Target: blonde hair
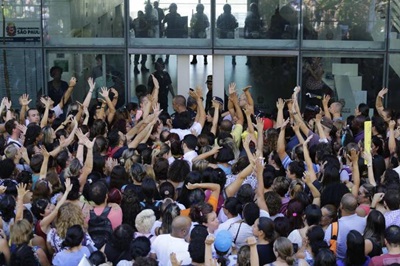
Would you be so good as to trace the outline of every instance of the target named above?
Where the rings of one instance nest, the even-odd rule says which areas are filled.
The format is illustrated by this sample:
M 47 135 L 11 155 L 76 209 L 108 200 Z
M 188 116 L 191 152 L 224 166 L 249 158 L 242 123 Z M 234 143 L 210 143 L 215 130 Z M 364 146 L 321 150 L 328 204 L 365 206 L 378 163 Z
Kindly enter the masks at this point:
M 284 237 L 280 237 L 276 239 L 273 246 L 275 252 L 277 252 L 279 257 L 284 260 L 285 260 L 288 265 L 293 265 L 294 261 L 294 253 L 293 246 L 290 240 Z
M 66 178 L 75 177 L 73 176 L 78 176 L 80 175 L 80 171 L 82 168 L 83 167 L 79 160 L 76 158 L 74 158 L 70 163 L 68 167 L 65 170 L 64 177 Z
M 152 166 L 153 165 L 149 165 L 145 164 L 146 165 L 143 165 L 145 169 L 146 175 L 150 177 L 155 180 L 156 179 L 154 170 Z
M 141 233 L 145 234 L 150 233 L 150 231 L 156 220 L 156 218 L 153 210 L 149 209 L 143 209 L 136 217 L 135 222 L 135 226 L 139 233 Z
M 51 144 L 54 141 L 52 137 L 54 132 L 54 129 L 50 126 L 46 126 L 42 129 L 43 137 L 43 143 Z
M 65 238 L 67 230 L 70 227 L 77 224 L 82 226 L 83 228 L 84 226 L 84 219 L 82 211 L 79 207 L 72 203 L 68 202 L 66 203 L 65 203 L 60 207 L 57 215 L 57 219 L 56 224 L 57 234 L 63 239 Z
M 14 244 L 18 245 L 28 243 L 33 238 L 32 225 L 25 219 L 21 220 L 19 220 L 14 223 L 11 227 L 11 242 Z

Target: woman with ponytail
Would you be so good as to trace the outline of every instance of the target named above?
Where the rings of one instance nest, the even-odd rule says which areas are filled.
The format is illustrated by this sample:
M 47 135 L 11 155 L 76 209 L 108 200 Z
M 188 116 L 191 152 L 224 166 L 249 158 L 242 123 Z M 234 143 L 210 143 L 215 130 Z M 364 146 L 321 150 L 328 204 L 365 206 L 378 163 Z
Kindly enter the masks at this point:
M 82 246 L 82 242 L 84 238 L 85 234 L 81 226 L 82 225 L 74 225 L 67 229 L 66 236 L 62 244 L 63 250 L 55 255 L 52 261 L 53 265 L 58 266 L 58 265 L 69 266 L 73 266 L 78 265 L 83 256 L 89 258 L 91 254 L 89 250 L 86 246 Z

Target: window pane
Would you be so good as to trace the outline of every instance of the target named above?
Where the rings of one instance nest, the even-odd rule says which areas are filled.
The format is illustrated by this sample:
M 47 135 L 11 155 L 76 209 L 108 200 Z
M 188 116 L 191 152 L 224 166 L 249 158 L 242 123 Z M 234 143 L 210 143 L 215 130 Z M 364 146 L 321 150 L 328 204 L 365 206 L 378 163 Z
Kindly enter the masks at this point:
M 47 88 L 48 94 L 52 90 L 58 89 L 52 85 L 55 78 L 54 74 L 50 71 L 52 67 L 57 67 L 61 68 L 62 72 L 61 80 L 68 82 L 71 77 L 76 77 L 78 81 L 72 96 L 73 100 L 83 101 L 89 89 L 87 81 L 89 77 L 93 77 L 95 84 L 95 88 L 92 99 L 92 103 L 96 102 L 97 98 L 100 98 L 99 91 L 101 87 L 115 88 L 118 92 L 119 97 L 118 98 L 117 108 L 124 105 L 126 97 L 125 88 L 125 80 L 124 73 L 125 63 L 123 54 L 110 54 L 100 50 L 98 53 L 82 53 L 60 52 L 48 52 L 47 57 L 47 65 L 49 70 L 47 78 L 48 79 Z
M 45 0 L 43 4 L 43 16 L 44 38 L 47 45 L 86 45 L 90 46 L 113 45 L 124 45 L 124 22 L 125 18 L 124 11 L 124 0 L 108 0 L 86 1 L 81 0 L 73 1 L 59 1 Z
M 225 87 L 227 87 L 229 83 L 234 82 L 237 84 L 236 88 L 239 94 L 243 93 L 241 89 L 249 85 L 251 86 L 251 92 L 256 108 L 266 113 L 271 114 L 275 109 L 277 98 L 290 98 L 291 95 L 296 84 L 297 72 L 297 57 L 279 57 L 255 56 L 251 57 L 241 56 L 225 56 Z M 252 69 L 247 66 L 245 62 L 251 62 Z M 237 66 L 232 66 L 232 60 L 236 60 Z
M 390 54 L 389 65 L 389 87 L 388 96 L 386 96 L 388 103 L 388 107 L 398 110 L 399 108 L 399 102 L 400 92 L 398 88 L 400 87 L 400 54 Z
M 321 101 L 321 95 L 326 94 L 331 95 L 333 99 L 341 102 L 344 106 L 342 110 L 342 114 L 344 118 L 354 114 L 355 107 L 361 103 L 365 103 L 373 109 L 375 102 L 375 98 L 383 83 L 383 55 L 379 55 L 371 56 L 363 54 L 354 54 L 312 53 L 304 55 L 302 62 L 303 64 L 302 88 L 303 96 L 303 102 L 306 106 L 306 109 L 310 111 L 315 110 L 322 106 Z
M 377 4 L 381 1 L 367 0 L 360 1 L 340 0 L 323 0 L 319 1 L 303 1 L 303 46 L 312 48 L 357 49 L 385 49 L 386 23 L 387 5 Z
M 211 10 L 210 1 L 204 1 L 200 4 L 196 1 L 191 0 L 163 1 L 158 5 L 158 2 L 154 1 L 153 4 L 138 4 L 136 0 L 130 0 L 130 45 L 137 47 L 175 47 L 186 48 L 190 47 L 203 48 L 211 48 L 210 31 L 210 26 Z
M 390 48 L 393 49 L 400 49 L 400 34 L 399 36 L 400 28 L 400 0 L 393 0 L 390 2 L 391 26 L 389 35 L 390 39 Z M 385 1 L 385 2 L 379 5 L 383 7 L 381 8 L 387 7 L 387 2 Z
M 283 48 L 296 47 L 299 43 L 297 41 L 299 20 L 299 5 L 292 1 L 234 1 L 216 0 L 216 46 L 242 48 L 256 48 L 260 49 L 271 48 Z M 234 43 L 231 39 L 235 39 Z
M 20 96 L 25 93 L 29 94 L 32 101 L 30 105 L 34 108 L 36 101 L 36 96 L 43 94 L 44 90 L 43 81 L 43 75 L 42 56 L 41 51 L 36 49 L 14 50 L 6 50 L 0 49 L 0 87 L 5 89 L 0 89 L 0 97 L 11 97 L 13 103 L 17 103 Z M 17 109 L 21 107 L 17 104 L 13 108 Z
M 171 87 L 176 95 L 178 74 L 177 67 L 177 55 L 162 55 L 132 54 L 130 57 L 131 66 L 130 70 L 131 88 L 131 97 L 130 101 L 140 104 L 140 98 L 152 92 L 152 86 L 151 75 L 153 72 L 159 81 L 160 85 L 159 102 L 162 110 L 166 110 L 171 114 L 174 112 L 172 108 L 172 94 L 170 93 Z M 154 58 L 155 64 L 148 62 Z M 154 73 L 158 71 L 158 74 Z
M 3 11 L 0 15 L 2 16 L 0 20 L 0 45 L 15 46 L 40 46 L 41 27 L 40 14 L 40 1 L 35 0 L 29 1 L 18 1 L 6 0 L 1 2 L 4 7 Z M 2 24 L 4 20 L 5 25 Z

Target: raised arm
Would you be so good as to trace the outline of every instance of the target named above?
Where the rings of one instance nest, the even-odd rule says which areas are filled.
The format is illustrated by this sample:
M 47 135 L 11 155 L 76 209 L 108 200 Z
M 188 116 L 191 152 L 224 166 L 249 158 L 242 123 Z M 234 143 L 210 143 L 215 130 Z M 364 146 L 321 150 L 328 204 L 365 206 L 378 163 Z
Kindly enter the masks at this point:
M 82 105 L 87 107 L 88 109 L 91 99 L 92 99 L 92 95 L 94 91 L 95 87 L 95 83 L 92 77 L 89 77 L 88 80 L 89 90 L 85 98 L 83 103 L 82 104 Z
M 200 154 L 194 158 L 192 160 L 193 163 L 200 160 L 207 159 L 209 157 L 214 155 L 218 153 L 221 148 L 220 146 L 216 146 L 215 144 L 211 150 L 204 153 Z
M 250 108 L 247 104 L 244 110 L 246 116 L 247 126 L 247 130 L 249 133 L 250 134 L 254 134 L 254 128 L 251 118 L 251 106 Z
M 359 151 L 358 153 L 355 149 L 351 149 L 350 154 L 350 158 L 352 162 L 352 170 L 353 186 L 351 190 L 353 196 L 358 197 L 358 195 L 360 184 L 360 175 L 358 162 L 359 156 Z
M 307 174 L 312 184 L 315 180 L 317 180 L 316 174 L 314 170 L 313 164 L 309 153 L 308 144 L 312 138 L 314 136 L 310 135 L 303 144 L 303 151 L 304 157 L 306 164 L 308 173 Z
M 151 73 L 151 77 L 153 84 L 153 90 L 151 95 L 155 102 L 158 103 L 159 87 L 160 89 L 159 83 L 156 77 L 152 74 Z M 166 109 L 165 111 L 167 111 Z
M 47 151 L 45 147 L 43 146 L 41 146 L 41 152 L 44 158 L 43 161 L 40 171 L 40 179 L 45 179 L 47 174 L 48 168 L 48 163 L 50 155 Z
M 211 130 L 211 133 L 213 133 L 215 137 L 217 133 L 217 132 L 219 117 L 220 114 L 219 113 L 220 104 L 218 103 L 214 100 L 212 100 L 212 106 L 214 109 L 214 113 Z
M 12 119 L 12 115 L 11 110 L 12 103 L 11 99 L 5 98 L 4 103 L 6 110 L 6 118 L 5 122 L 6 122 Z
M 277 111 L 277 121 L 276 126 L 279 127 L 283 124 L 284 120 L 283 110 L 285 105 L 285 103 L 283 99 L 281 98 L 279 98 L 276 103 Z
M 189 183 L 186 185 L 187 189 L 191 190 L 195 189 L 200 188 L 204 190 L 208 189 L 211 190 L 211 194 L 210 197 L 214 197 L 214 198 L 218 199 L 220 194 L 220 185 L 215 183 L 195 183 L 193 184 Z
M 396 151 L 396 146 L 395 131 L 394 131 L 396 123 L 394 120 L 390 120 L 389 125 L 389 135 L 388 146 L 390 153 L 390 154 L 394 154 Z
M 102 87 L 100 93 L 100 94 L 105 100 L 108 108 L 107 121 L 110 125 L 111 124 L 113 119 L 116 112 L 115 106 L 113 104 L 109 96 L 109 92 L 110 90 L 105 87 Z
M 249 237 L 246 240 L 247 245 L 250 247 L 250 265 L 259 265 L 259 258 L 257 248 L 257 241 L 255 237 L 253 236 Z
M 258 117 L 256 119 L 257 124 L 256 124 L 258 136 L 257 134 L 257 156 L 262 156 L 263 152 L 264 140 L 264 132 L 263 127 L 264 129 L 264 123 L 262 119 Z
M 378 96 L 377 96 L 375 105 L 376 109 L 377 110 L 379 115 L 385 120 L 386 118 L 383 111 L 384 111 L 383 101 L 384 97 L 388 92 L 388 90 L 387 88 L 383 88 L 383 89 L 379 91 Z
M 261 210 L 265 210 L 265 211 L 269 212 L 268 207 L 265 200 L 264 193 L 264 185 L 263 176 L 264 166 L 263 159 L 261 158 L 256 158 L 255 163 L 255 168 L 257 179 L 257 186 L 256 190 L 257 204 Z
M 316 206 L 320 206 L 320 200 L 321 194 L 319 190 L 315 187 L 312 180 L 314 179 L 311 176 L 310 171 L 305 171 L 303 175 L 303 180 L 304 182 L 310 190 L 311 193 L 313 197 L 313 202 L 311 203 L 318 205 Z
M 285 148 L 286 144 L 285 143 L 285 129 L 289 122 L 289 119 L 285 120 L 280 129 L 280 132 L 278 137 L 277 146 L 277 152 L 279 157 L 282 162 L 284 159 L 287 155 Z
M 28 191 L 26 189 L 27 185 L 23 183 L 19 183 L 17 186 L 17 191 L 18 193 L 16 205 L 16 213 L 15 220 L 18 221 L 22 220 L 23 219 L 24 201 L 24 197 Z M 5 190 L 6 189 L 4 186 L 0 186 L 0 188 L 2 191 L 3 193 Z M 4 188 L 4 191 L 3 190 Z
M 128 148 L 136 148 L 148 134 L 148 131 L 151 131 L 152 128 L 156 122 L 159 114 L 159 112 L 155 113 L 147 117 L 150 118 L 150 122 L 148 123 L 144 129 L 145 130 L 140 131 L 128 145 Z
M 22 125 L 25 125 L 25 117 L 26 113 L 29 108 L 29 103 L 33 100 L 29 99 L 29 94 L 24 94 L 19 98 L 19 102 L 21 106 L 20 117 L 19 123 Z
M 64 94 L 62 98 L 59 103 L 60 108 L 63 109 L 64 105 L 67 103 L 71 96 L 74 88 L 76 86 L 76 82 L 77 82 L 75 77 L 71 77 L 70 81 L 69 82 L 69 86 L 67 90 Z
M 118 91 L 114 88 L 112 88 L 114 87 L 110 88 L 110 90 L 113 94 L 112 105 L 113 103 L 114 108 L 116 107 L 118 100 L 119 95 Z
M 300 127 L 299 126 L 295 121 L 292 126 L 292 128 L 300 144 L 303 144 L 304 143 L 304 139 L 300 131 Z
M 87 179 L 87 176 L 92 172 L 93 166 L 93 148 L 96 138 L 95 138 L 91 141 L 82 133 L 81 129 L 76 130 L 76 134 L 79 140 L 79 142 L 83 144 L 87 149 L 86 159 L 82 169 L 82 173 L 79 177 L 80 189 L 80 191 L 82 191 Z
M 329 110 L 329 106 L 328 105 L 331 98 L 330 95 L 324 95 L 322 100 L 322 104 L 325 117 L 328 117 L 326 118 L 332 119 L 332 116 Z
M 200 123 L 201 127 L 203 127 L 205 123 L 206 119 L 206 113 L 203 104 L 202 98 L 203 92 L 201 87 L 199 86 L 197 86 L 195 91 L 190 91 L 189 93 L 191 97 L 192 97 L 196 100 L 197 104 L 197 109 L 196 122 Z
M 64 204 L 66 200 L 68 195 L 72 188 L 72 186 L 70 178 L 66 178 L 65 185 L 66 190 L 61 198 L 57 203 L 55 207 L 50 214 L 44 217 L 43 218 L 40 222 L 40 226 L 43 232 L 46 233 L 50 230 L 51 223 L 54 221 L 57 216 L 59 208 Z
M 375 186 L 377 185 L 374 177 L 373 164 L 373 159 L 371 153 L 371 152 L 364 151 L 363 156 L 364 154 L 364 159 L 367 160 L 368 176 L 368 181 L 371 185 Z
M 327 137 L 321 123 L 322 117 L 322 115 L 321 114 L 317 114 L 315 120 L 316 125 L 318 130 L 318 134 L 321 141 L 323 141 L 321 140 L 327 141 Z
M 50 97 L 44 98 L 43 96 L 40 100 L 43 105 L 45 106 L 45 110 L 40 124 L 41 128 L 47 126 L 48 122 L 48 117 L 50 108 L 53 103 L 54 103 Z
M 243 93 L 244 93 L 246 97 L 247 103 L 248 106 L 245 108 L 249 109 L 251 114 L 254 115 L 254 101 L 250 92 L 250 90 L 251 86 L 249 85 L 244 88 L 243 89 Z

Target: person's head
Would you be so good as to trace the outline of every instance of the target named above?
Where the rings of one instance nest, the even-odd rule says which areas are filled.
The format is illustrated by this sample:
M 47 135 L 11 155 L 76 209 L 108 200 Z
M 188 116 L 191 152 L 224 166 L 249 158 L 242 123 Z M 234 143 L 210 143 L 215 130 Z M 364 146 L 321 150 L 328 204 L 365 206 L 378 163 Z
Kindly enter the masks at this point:
M 343 107 L 343 104 L 339 102 L 334 102 L 330 104 L 329 109 L 330 113 L 334 114 L 335 116 L 335 114 L 340 115 Z
M 303 203 L 295 199 L 289 201 L 287 208 L 286 216 L 288 217 L 292 228 L 292 230 L 302 228 L 304 224 L 302 216 L 304 211 L 304 207 Z
M 29 122 L 29 123 L 33 123 L 38 124 L 40 120 L 40 116 L 39 111 L 35 108 L 30 108 L 27 112 L 27 118 Z
M 172 13 L 176 13 L 177 11 L 177 4 L 175 3 L 171 3 L 169 7 L 169 12 Z
M 62 205 L 59 209 L 57 215 L 56 224 L 57 233 L 60 237 L 64 239 L 66 235 L 67 231 L 67 229 L 73 225 L 79 225 L 84 226 L 84 219 L 83 214 L 81 208 L 74 204 L 75 203 L 67 202 Z
M 204 5 L 202 4 L 197 4 L 196 8 L 196 12 L 201 13 L 205 12 L 204 11 Z
M 301 179 L 305 170 L 304 162 L 300 161 L 293 161 L 288 165 L 287 170 L 287 177 L 293 180 L 296 179 Z
M 218 163 L 227 163 L 233 160 L 234 158 L 234 154 L 232 149 L 227 145 L 223 145 L 219 150 L 215 158 Z
M 354 214 L 357 207 L 357 199 L 350 193 L 346 193 L 348 194 L 343 195 L 342 200 L 341 198 L 340 208 L 342 212 L 342 216 L 345 213 L 349 215 L 352 214 Z
M 396 225 L 392 225 L 387 228 L 386 228 L 384 236 L 385 239 L 385 243 L 388 248 L 388 249 L 400 246 L 400 227 Z
M 222 254 L 220 253 L 227 254 L 230 249 L 231 249 L 233 240 L 232 234 L 227 230 L 220 230 L 215 236 L 214 246 L 217 253 Z
M 42 137 L 42 134 L 40 126 L 36 124 L 32 123 L 30 123 L 27 128 L 25 136 L 25 140 L 24 145 L 26 147 L 31 144 L 37 144 L 41 141 Z
M 372 238 L 377 241 L 378 241 L 382 246 L 384 242 L 385 224 L 385 218 L 381 212 L 376 210 L 372 210 L 369 214 L 367 218 L 365 230 L 363 235 L 365 239 Z
M 273 250 L 275 254 L 275 256 L 280 258 L 284 260 L 288 265 L 293 265 L 294 261 L 294 256 L 293 258 L 294 253 L 293 246 L 291 242 L 291 241 L 284 237 L 280 237 L 275 240 L 275 241 L 273 245 Z
M 212 205 L 208 203 L 202 202 L 202 203 L 192 206 L 190 210 L 190 214 L 189 215 L 193 222 L 198 222 L 198 223 L 207 227 L 209 232 L 212 233 L 216 230 L 218 229 L 219 223 L 217 216 L 217 215 L 214 211 Z
M 143 180 L 141 185 L 142 191 L 143 194 L 146 201 L 151 203 L 156 195 L 157 193 L 158 195 L 157 185 L 154 179 L 150 177 L 146 176 Z
M 314 266 L 336 266 L 336 257 L 333 253 L 329 248 L 324 248 L 320 249 L 314 260 Z
M 264 194 L 265 201 L 267 205 L 270 216 L 274 216 L 278 214 L 280 211 L 282 205 L 282 201 L 281 198 L 277 192 L 271 191 L 269 191 Z
M 136 262 L 137 260 L 137 258 L 144 257 L 145 257 L 149 254 L 151 247 L 151 243 L 149 239 L 147 237 L 143 236 L 139 236 L 132 241 L 130 245 L 130 253 L 132 257 Z
M 193 262 L 200 263 L 204 263 L 205 253 L 205 247 L 204 243 L 209 233 L 206 226 L 201 225 L 197 225 L 191 230 L 190 237 L 190 241 L 188 250 L 190 255 Z
M 337 210 L 335 206 L 331 204 L 326 204 L 328 205 L 324 205 L 321 209 L 321 211 L 322 217 L 321 215 L 320 225 L 324 227 L 327 226 L 333 222 L 336 221 L 337 217 Z
M 355 112 L 355 116 L 363 115 L 364 117 L 368 117 L 369 115 L 369 107 L 368 105 L 364 103 L 361 103 L 356 107 Z
M 400 196 L 398 192 L 398 190 L 389 190 L 385 193 L 384 198 L 384 203 L 390 211 L 397 210 L 400 208 Z
M 120 251 L 124 251 L 129 249 L 129 246 L 133 238 L 134 231 L 132 227 L 130 225 L 126 224 L 122 224 L 116 228 L 113 232 L 111 239 L 111 243 L 113 247 Z
M 309 227 L 306 233 L 306 241 L 311 248 L 311 250 L 314 257 L 318 254 L 318 250 L 322 248 L 328 248 L 327 244 L 324 240 L 325 233 L 321 226 L 313 226 Z
M 279 236 L 283 237 L 287 237 L 291 231 L 291 229 L 290 222 L 288 218 L 284 216 L 285 217 L 279 217 L 275 218 L 274 223 L 275 227 L 275 231 L 277 232 Z
M 152 209 L 143 209 L 136 217 L 135 222 L 135 226 L 138 232 L 143 234 L 147 234 L 151 232 L 150 231 L 156 219 L 154 212 Z
M 241 247 L 240 248 L 237 255 L 237 265 L 240 266 L 251 266 L 250 247 L 247 245 L 245 245 Z
M 106 202 L 108 195 L 108 189 L 106 185 L 103 181 L 98 181 L 93 184 L 90 185 L 90 189 L 89 194 L 90 200 L 94 202 L 96 205 L 100 205 Z
M 225 214 L 225 215 L 234 217 L 238 216 L 241 212 L 242 208 L 242 206 L 239 200 L 235 197 L 228 197 L 225 201 L 222 207 L 224 209 L 222 209 Z
M 131 166 L 129 174 L 133 182 L 141 183 L 146 175 L 146 171 L 143 165 L 138 163 L 133 163 Z
M 173 107 L 174 111 L 178 112 L 182 112 L 182 111 L 186 110 L 186 98 L 182 95 L 176 95 L 173 99 Z
M 10 222 L 12 218 L 16 217 L 15 216 L 14 209 L 15 211 L 16 202 L 13 196 L 9 194 L 4 194 L 0 199 L 0 210 L 2 218 L 5 222 Z
M 173 219 L 171 229 L 171 235 L 174 237 L 180 238 L 184 238 L 189 234 L 191 223 L 191 221 L 189 217 L 182 216 L 178 216 Z
M 187 149 L 188 150 L 195 150 L 197 145 L 197 137 L 191 134 L 189 134 L 185 136 L 182 141 L 182 146 L 183 150 Z
M 17 127 L 18 123 L 16 119 L 11 119 L 6 122 L 4 126 L 6 131 L 10 136 L 14 135 L 14 137 L 20 134 L 20 130 Z
M 274 191 L 278 193 L 280 197 L 284 197 L 285 195 L 288 191 L 290 184 L 288 178 L 282 176 L 280 177 L 276 177 L 273 183 L 272 187 Z
M 242 216 L 244 220 L 248 225 L 252 226 L 257 219 L 259 218 L 260 214 L 260 210 L 257 204 L 253 202 L 247 202 L 243 207 Z
M 175 218 L 180 215 L 180 209 L 177 204 L 172 202 L 172 200 L 165 200 L 161 207 L 162 215 L 162 223 L 161 227 L 163 234 L 166 234 L 171 233 L 172 229 L 172 223 Z
M 308 226 L 314 225 L 318 225 L 320 222 L 322 215 L 321 209 L 317 205 L 313 204 L 306 206 L 304 213 L 305 215 L 305 220 Z
M 11 243 L 18 245 L 26 244 L 30 243 L 29 242 L 33 237 L 32 225 L 27 221 L 27 220 L 23 219 L 21 220 L 15 221 L 13 225 L 11 225 Z
M 102 264 L 107 262 L 106 255 L 101 251 L 99 250 L 92 252 L 89 258 L 89 261 L 94 265 L 102 265 Z
M 243 184 L 239 189 L 239 190 L 236 197 L 240 202 L 241 204 L 245 204 L 251 202 L 253 202 L 255 194 L 250 184 Z
M 231 12 L 231 6 L 229 4 L 225 4 L 223 7 L 224 14 L 225 13 L 230 14 Z
M 77 224 L 72 226 L 67 229 L 66 236 L 63 242 L 62 241 L 62 245 L 65 249 L 65 247 L 71 248 L 75 247 L 80 246 L 84 237 L 84 232 L 82 228 L 82 226 Z
M 168 172 L 168 180 L 175 183 L 183 182 L 190 171 L 190 167 L 187 161 L 185 160 L 175 160 L 170 166 Z
M 352 230 L 347 234 L 347 238 L 346 242 L 347 246 L 345 262 L 346 262 L 346 265 L 363 265 L 366 260 L 365 253 L 365 247 L 364 240 L 363 236 L 359 232 L 355 230 Z
M 161 198 L 164 199 L 169 198 L 175 200 L 175 188 L 171 182 L 165 181 L 166 182 L 162 182 L 159 187 L 159 190 Z
M 42 220 L 42 219 L 50 214 L 54 208 L 54 207 L 49 201 L 49 200 L 44 198 L 40 198 L 40 199 L 35 200 L 32 202 L 31 211 L 37 220 Z
M 253 233 L 253 235 L 257 237 L 257 238 L 261 238 L 271 243 L 276 239 L 278 235 L 277 234 L 275 230 L 274 222 L 269 218 L 265 217 L 259 217 L 255 222 L 252 227 Z

